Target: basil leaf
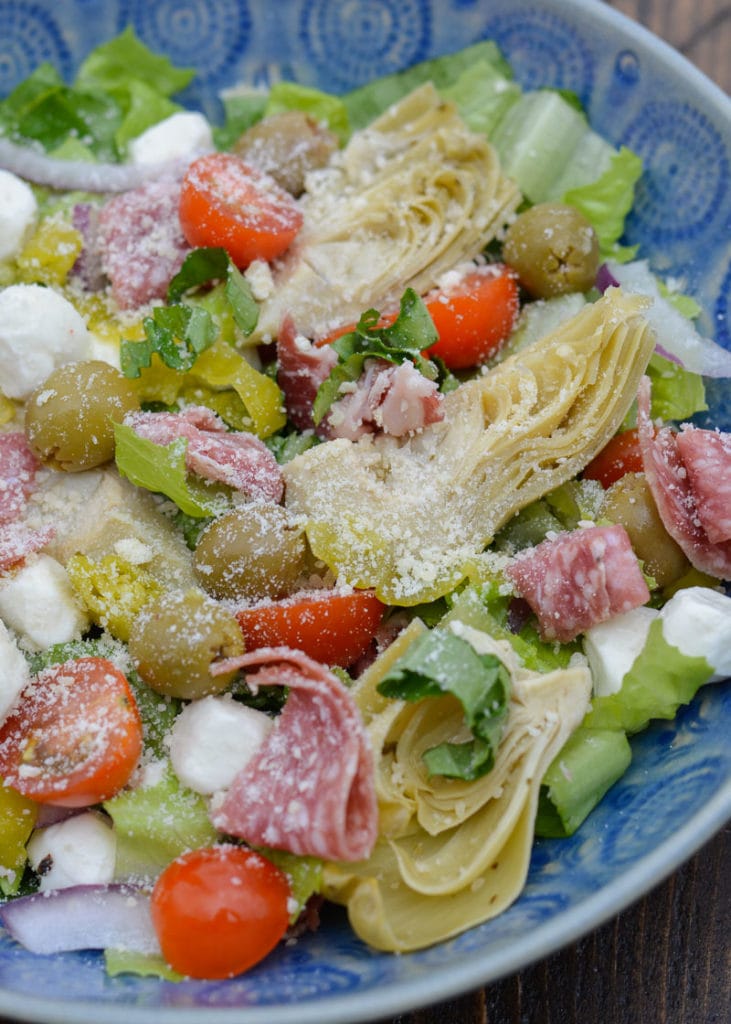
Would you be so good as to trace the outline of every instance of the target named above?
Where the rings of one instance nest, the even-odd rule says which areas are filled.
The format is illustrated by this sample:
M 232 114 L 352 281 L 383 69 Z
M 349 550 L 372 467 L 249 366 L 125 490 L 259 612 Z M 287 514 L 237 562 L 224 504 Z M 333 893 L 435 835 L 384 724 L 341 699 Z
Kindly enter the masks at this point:
M 142 324 L 147 338 L 142 341 L 122 341 L 120 348 L 120 365 L 125 376 L 131 378 L 139 377 L 141 369 L 150 366 L 152 356 L 155 352 L 167 366 L 177 370 L 189 370 L 194 364 L 198 355 L 215 343 L 216 329 L 212 316 L 204 309 L 181 304 L 176 306 L 158 307 L 153 311 L 153 315 L 144 319 Z
M 424 752 L 424 760 L 430 773 L 468 780 L 474 780 L 486 774 L 492 768 L 507 716 L 510 682 L 509 673 L 501 661 L 493 654 L 480 654 L 465 640 L 448 631 L 438 629 L 420 636 L 396 662 L 377 688 L 382 695 L 412 701 L 428 697 L 451 694 L 459 700 L 464 710 L 465 722 L 472 731 L 473 739 L 464 743 L 443 743 Z
M 438 334 L 424 302 L 412 288 L 407 288 L 402 297 L 398 317 L 389 325 L 379 328 L 380 313 L 372 308 L 363 313 L 355 329 L 336 339 L 331 345 L 338 355 L 339 361 L 319 388 L 313 406 L 313 421 L 318 424 L 338 397 L 342 384 L 356 381 L 363 371 L 365 361 L 371 357 L 396 364 L 410 360 L 422 374 L 432 381 L 439 378 L 439 367 L 420 353 L 438 341 Z
M 168 302 L 177 304 L 187 291 L 215 280 L 225 281 L 225 295 L 231 307 L 235 322 L 246 337 L 255 329 L 258 319 L 258 307 L 248 282 L 231 260 L 225 249 L 217 247 L 203 247 L 193 250 L 185 259 L 180 270 L 171 280 L 168 289 Z

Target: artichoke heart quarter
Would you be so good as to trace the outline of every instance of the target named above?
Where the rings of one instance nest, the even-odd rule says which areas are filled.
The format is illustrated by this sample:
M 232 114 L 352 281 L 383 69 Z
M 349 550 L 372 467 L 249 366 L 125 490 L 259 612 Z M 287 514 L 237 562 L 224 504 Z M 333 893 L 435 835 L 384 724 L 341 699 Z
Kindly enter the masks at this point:
M 293 314 L 298 332 L 312 338 L 324 336 L 340 325 L 355 322 L 367 308 L 394 309 L 407 286 L 423 294 L 435 286 L 442 275 L 460 263 L 475 258 L 511 218 L 522 198 L 517 185 L 502 173 L 496 153 L 486 140 L 468 129 L 452 103 L 443 100 L 428 82 L 394 105 L 365 130 L 357 133 L 327 168 L 310 175 L 302 202 L 304 224 L 297 241 L 275 272 L 273 293 L 261 306 L 258 327 L 248 342 L 276 336 L 284 314 Z
M 379 839 L 369 860 L 353 864 L 327 864 L 323 873 L 326 897 L 345 905 L 356 934 L 378 949 L 406 952 L 439 942 L 501 913 L 520 895 L 528 871 L 540 785 L 544 773 L 582 719 L 589 705 L 591 682 L 589 668 L 579 665 L 542 675 L 523 669 L 509 645 L 461 623 L 452 623 L 462 636 L 484 653 L 495 653 L 510 670 L 512 694 L 507 724 L 492 771 L 478 781 L 464 782 L 427 774 L 421 755 L 431 744 L 458 736 L 462 715 L 448 696 L 426 699 L 411 705 L 377 698 L 377 684 L 389 665 L 376 662 L 355 684 L 353 695 L 363 714 L 375 753 L 381 827 Z M 400 815 L 389 813 L 398 797 Z M 415 638 L 413 634 L 401 640 L 402 646 Z
M 445 595 L 465 577 L 496 533 L 517 511 L 578 474 L 618 429 L 631 404 L 654 346 L 654 337 L 642 313 L 647 300 L 610 288 L 603 297 L 549 334 L 444 397 L 445 419 L 406 439 L 373 434 L 354 442 L 336 438 L 295 458 L 284 468 L 287 507 L 306 518 L 311 549 L 342 579 L 358 587 L 375 588 L 381 600 L 397 605 L 413 605 Z

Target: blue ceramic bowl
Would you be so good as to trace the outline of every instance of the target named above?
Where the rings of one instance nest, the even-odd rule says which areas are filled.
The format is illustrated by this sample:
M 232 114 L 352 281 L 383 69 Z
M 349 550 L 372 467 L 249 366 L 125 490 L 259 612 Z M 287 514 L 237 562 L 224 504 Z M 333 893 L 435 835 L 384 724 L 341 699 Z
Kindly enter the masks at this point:
M 640 244 L 657 270 L 674 277 L 701 301 L 704 331 L 731 349 L 731 104 L 725 95 L 668 47 L 596 0 L 217 0 L 0 0 L 0 94 L 5 94 L 43 59 L 53 61 L 68 78 L 89 49 L 131 23 L 144 42 L 199 72 L 185 99 L 215 115 L 218 90 L 241 79 L 258 83 L 286 77 L 339 92 L 422 59 L 492 37 L 500 44 L 522 85 L 567 87 L 580 95 L 594 125 L 614 143 L 628 145 L 643 158 L 645 169 L 626 241 Z M 174 984 L 129 976 L 109 979 L 97 954 L 34 957 L 0 934 L 0 1013 L 28 1020 L 82 1024 L 133 1024 L 154 1019 L 157 1024 L 343 1024 L 374 1019 L 447 998 L 511 972 L 591 930 L 645 892 L 692 853 L 731 817 L 731 686 L 708 687 L 674 724 L 659 723 L 634 740 L 634 764 L 572 840 L 537 842 L 525 892 L 505 915 L 431 950 L 399 957 L 372 952 L 354 937 L 340 911 L 329 912 L 320 931 L 278 951 L 246 976 L 226 982 Z M 731 429 L 731 394 L 728 385 L 711 386 L 708 422 Z

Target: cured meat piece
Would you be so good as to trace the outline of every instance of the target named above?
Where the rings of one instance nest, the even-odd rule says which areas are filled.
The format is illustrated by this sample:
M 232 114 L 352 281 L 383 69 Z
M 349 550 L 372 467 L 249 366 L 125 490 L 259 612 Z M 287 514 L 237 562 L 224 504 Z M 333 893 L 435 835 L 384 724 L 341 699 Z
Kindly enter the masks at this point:
M 328 346 L 315 346 L 307 339 L 297 333 L 292 318 L 288 316 L 283 319 L 277 340 L 277 381 L 284 395 L 287 416 L 298 430 L 314 429 L 312 407 L 319 387 L 337 362 L 337 353 Z
M 9 432 L 0 435 L 0 523 L 10 522 L 21 514 L 28 498 L 34 489 L 35 479 L 39 464 L 28 444 L 24 432 Z
M 650 417 L 650 379 L 643 377 L 638 392 L 638 427 L 645 474 L 664 526 L 694 566 L 699 570 L 722 579 L 731 579 L 731 541 L 714 542 L 709 537 L 699 514 L 698 503 L 691 485 L 691 477 L 684 463 L 677 435 L 669 428 L 665 427 L 656 432 Z M 723 485 L 723 480 L 714 481 L 720 489 Z M 716 534 L 723 532 L 723 527 L 717 525 Z M 695 442 L 683 442 L 692 448 Z
M 135 309 L 157 299 L 165 298 L 170 279 L 177 272 L 190 249 L 183 235 L 178 214 L 180 183 L 172 178 L 148 183 L 110 199 L 99 212 L 98 235 L 103 269 L 110 281 L 114 298 L 121 309 Z
M 251 761 L 237 775 L 219 807 L 211 813 L 214 827 L 252 843 L 338 861 L 356 861 L 368 857 L 377 838 L 377 809 L 372 755 L 367 735 L 354 700 L 345 687 L 325 666 L 288 647 L 260 649 L 219 663 L 211 669 L 216 674 L 239 669 L 255 671 L 248 678 L 251 685 L 275 685 L 290 688 L 287 702 L 269 735 Z
M 28 556 L 42 549 L 55 536 L 55 530 L 51 526 L 38 530 L 31 529 L 20 522 L 13 522 L 3 526 L 0 536 L 0 574 L 21 565 Z
M 138 435 L 157 444 L 166 445 L 181 437 L 187 439 L 186 468 L 211 481 L 222 482 L 244 493 L 251 499 L 278 503 L 282 496 L 283 486 L 281 470 L 273 455 L 262 441 L 254 435 L 244 432 L 229 432 L 223 422 L 207 407 L 188 407 L 182 413 L 150 412 L 132 413 L 125 418 L 125 425 L 132 427 Z
M 544 639 L 568 642 L 590 627 L 644 604 L 651 597 L 624 526 L 616 525 L 608 527 L 593 527 L 562 534 L 520 554 L 505 571 L 520 596 L 525 599 L 538 619 L 541 634 Z
M 688 426 L 683 428 L 676 438 L 679 452 L 688 475 L 691 490 L 695 498 L 697 514 L 709 540 L 715 544 L 731 540 L 731 434 Z
M 367 434 L 381 431 L 392 436 L 402 437 L 419 430 L 430 424 L 440 422 L 444 417 L 442 406 L 443 399 L 435 382 L 429 380 L 408 361 L 398 365 L 382 360 L 366 360 L 365 370 L 351 391 L 332 405 L 328 418 L 328 437 L 344 438 L 355 441 Z

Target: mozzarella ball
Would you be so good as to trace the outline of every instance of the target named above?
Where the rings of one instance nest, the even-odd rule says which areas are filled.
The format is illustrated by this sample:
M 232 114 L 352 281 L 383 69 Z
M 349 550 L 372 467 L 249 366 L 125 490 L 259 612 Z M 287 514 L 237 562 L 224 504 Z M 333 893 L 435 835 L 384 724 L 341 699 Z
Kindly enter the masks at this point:
M 159 163 L 194 156 L 213 149 L 213 142 L 210 123 L 202 114 L 194 111 L 180 111 L 147 129 L 130 143 L 129 152 L 131 162 L 138 165 Z
M 3 393 L 10 398 L 24 400 L 57 368 L 67 363 L 87 358 L 90 350 L 90 338 L 85 322 L 70 302 L 52 289 L 35 284 L 18 284 L 0 291 L 0 379 Z
M 16 256 L 22 248 L 28 234 L 35 223 L 37 212 L 37 204 L 34 193 L 28 184 L 9 171 L 0 170 L 0 260 L 10 259 Z

